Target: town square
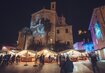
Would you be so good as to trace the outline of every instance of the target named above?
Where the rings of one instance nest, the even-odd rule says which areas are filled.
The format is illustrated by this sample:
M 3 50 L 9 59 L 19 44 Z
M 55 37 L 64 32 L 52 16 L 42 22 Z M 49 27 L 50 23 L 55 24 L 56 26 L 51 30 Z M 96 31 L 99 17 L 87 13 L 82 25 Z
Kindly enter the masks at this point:
M 13 0 L 9 1 L 3 0 L 5 1 L 1 1 L 0 6 L 1 11 L 0 14 L 1 23 L 0 32 L 0 73 L 105 73 L 105 21 L 105 2 L 104 0 L 100 1 L 97 0 L 95 1 L 88 0 L 88 1 L 79 0 L 81 1 L 69 0 L 31 0 L 15 1 Z

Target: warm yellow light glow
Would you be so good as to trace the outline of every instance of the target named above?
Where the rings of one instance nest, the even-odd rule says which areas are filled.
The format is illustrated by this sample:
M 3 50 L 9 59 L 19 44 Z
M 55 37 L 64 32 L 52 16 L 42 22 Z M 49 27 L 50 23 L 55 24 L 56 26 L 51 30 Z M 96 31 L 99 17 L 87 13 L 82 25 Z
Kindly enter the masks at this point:
M 3 49 L 7 49 L 4 45 L 3 48 Z
M 80 36 L 82 34 L 82 30 L 79 30 L 78 33 Z
M 39 55 L 43 54 L 44 55 L 46 56 L 44 57 L 48 57 L 50 54 L 51 57 L 55 57 L 53 56 L 58 54 L 57 53 L 49 50 L 48 49 L 44 49 L 36 53 Z
M 4 46 L 2 48 L 3 51 L 8 51 L 8 48 Z
M 44 50 L 44 54 L 47 54 L 48 52 L 48 50 Z
M 52 42 L 52 39 L 49 40 Z
M 73 50 L 69 50 L 71 51 L 65 52 L 71 56 L 80 56 L 82 54 L 80 52 Z
M 22 50 L 24 51 L 21 51 L 15 55 L 19 55 L 25 57 L 24 53 L 25 55 L 27 52 L 27 50 Z M 36 56 L 35 55 L 35 53 L 33 53 L 29 51 L 28 50 L 28 55 L 32 57 Z

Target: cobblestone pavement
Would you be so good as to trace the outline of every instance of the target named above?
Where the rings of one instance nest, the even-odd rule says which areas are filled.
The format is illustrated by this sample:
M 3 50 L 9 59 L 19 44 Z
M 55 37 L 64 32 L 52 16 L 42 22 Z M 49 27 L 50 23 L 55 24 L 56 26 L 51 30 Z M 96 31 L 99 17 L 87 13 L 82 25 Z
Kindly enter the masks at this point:
M 28 66 L 24 66 L 25 63 L 21 63 L 18 65 L 15 64 L 6 66 L 1 66 L 0 69 L 0 73 L 60 73 L 60 68 L 58 64 L 54 63 L 45 63 L 45 65 L 41 66 L 38 65 L 37 67 L 33 67 L 34 63 L 30 62 L 29 64 L 28 62 Z M 91 64 L 87 62 L 74 62 L 74 71 L 73 69 L 74 72 L 72 73 L 94 73 L 92 71 Z M 100 62 L 99 64 L 98 62 L 98 64 L 100 68 L 102 73 L 105 73 L 104 70 L 105 72 L 105 64 L 104 64 Z
M 60 73 L 60 67 L 56 64 L 47 64 L 45 65 L 44 65 L 42 69 L 39 73 Z M 74 71 L 73 69 L 74 72 L 72 73 L 92 73 L 92 71 L 86 66 L 79 62 L 75 63 L 74 64 Z
M 97 62 L 98 68 L 99 66 L 100 73 L 105 73 L 105 62 Z M 89 68 L 91 70 L 92 70 L 91 63 L 87 62 L 89 63 L 82 63 Z M 98 73 L 98 71 L 96 72 Z

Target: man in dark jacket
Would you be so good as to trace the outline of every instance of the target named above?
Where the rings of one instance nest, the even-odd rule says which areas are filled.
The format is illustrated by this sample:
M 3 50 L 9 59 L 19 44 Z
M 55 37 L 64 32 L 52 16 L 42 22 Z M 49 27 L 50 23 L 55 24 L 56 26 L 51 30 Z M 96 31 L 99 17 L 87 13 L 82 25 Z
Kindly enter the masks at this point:
M 95 53 L 96 52 L 92 52 L 90 55 L 92 67 L 93 68 L 93 72 L 96 73 L 96 68 L 98 72 L 99 73 L 100 73 L 99 67 L 98 67 L 97 63 L 98 59 L 97 61 L 97 57 Z
M 71 61 L 70 60 L 68 56 L 66 60 L 64 63 L 61 68 L 61 72 L 62 71 L 65 73 L 72 73 L 74 68 L 73 62 Z

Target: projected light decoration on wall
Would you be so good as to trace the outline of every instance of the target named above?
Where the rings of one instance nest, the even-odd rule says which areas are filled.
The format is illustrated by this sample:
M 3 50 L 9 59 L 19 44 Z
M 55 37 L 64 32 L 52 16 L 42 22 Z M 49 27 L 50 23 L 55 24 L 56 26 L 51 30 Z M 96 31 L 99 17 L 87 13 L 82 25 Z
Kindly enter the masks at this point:
M 94 28 L 95 34 L 97 39 L 103 38 L 102 37 L 102 33 L 100 28 L 100 24 L 96 22 Z
M 31 21 L 31 24 L 30 29 L 31 29 L 33 33 L 32 32 L 33 36 L 37 36 L 44 37 L 46 34 L 44 29 L 45 29 L 43 22 L 42 24 L 42 19 L 38 16 L 36 16 L 36 20 L 35 21 Z
M 86 52 L 90 53 L 90 52 L 94 51 L 94 46 L 92 42 L 87 42 L 89 43 L 84 43 L 83 46 Z

